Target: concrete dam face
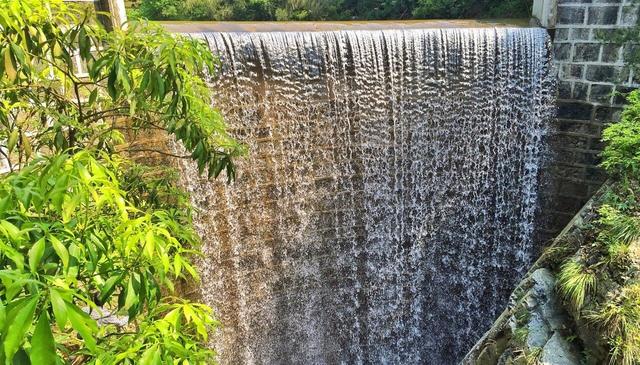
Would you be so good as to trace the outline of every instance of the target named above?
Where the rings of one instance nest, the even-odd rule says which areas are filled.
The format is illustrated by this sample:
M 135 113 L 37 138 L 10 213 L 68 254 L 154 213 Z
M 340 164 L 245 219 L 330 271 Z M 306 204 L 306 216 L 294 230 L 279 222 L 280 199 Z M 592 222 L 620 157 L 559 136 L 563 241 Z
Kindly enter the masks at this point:
M 223 326 L 212 341 L 222 364 L 456 364 L 497 317 L 513 288 L 529 266 L 540 245 L 534 240 L 539 209 L 540 171 L 547 148 L 544 141 L 553 113 L 554 83 L 550 68 L 549 40 L 545 30 L 517 28 L 480 28 L 315 32 L 197 33 L 223 61 L 219 73 L 210 80 L 217 104 L 235 135 L 250 147 L 250 155 L 238 163 L 239 178 L 233 185 L 198 178 L 196 167 L 186 162 L 180 168 L 197 210 L 196 223 L 205 243 L 205 255 L 199 263 L 203 281 L 199 288 L 202 298 L 214 307 Z

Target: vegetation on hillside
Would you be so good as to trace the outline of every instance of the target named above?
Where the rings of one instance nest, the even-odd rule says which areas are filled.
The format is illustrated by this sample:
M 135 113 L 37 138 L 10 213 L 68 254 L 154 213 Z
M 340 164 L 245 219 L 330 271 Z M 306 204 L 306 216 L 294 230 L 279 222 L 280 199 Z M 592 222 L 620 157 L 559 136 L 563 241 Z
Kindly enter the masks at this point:
M 594 334 L 595 339 L 582 336 L 587 363 L 592 364 L 604 363 L 629 365 L 640 363 L 640 91 L 633 91 L 628 98 L 628 104 L 619 123 L 612 124 L 603 132 L 603 138 L 607 145 L 602 155 L 603 159 L 602 166 L 609 174 L 611 179 L 598 211 L 598 218 L 594 224 L 585 228 L 587 240 L 576 253 L 566 259 L 558 268 L 558 290 L 565 300 L 568 309 L 578 325 L 589 329 L 588 333 Z
M 249 21 L 272 20 L 355 20 L 410 19 L 459 18 L 528 18 L 531 13 L 532 0 L 142 0 L 139 8 L 132 11 L 132 17 L 143 17 L 154 20 L 236 20 Z
M 182 280 L 198 279 L 191 260 L 198 252 L 199 239 L 191 223 L 189 201 L 166 170 L 140 165 L 127 157 L 137 146 L 122 136 L 148 131 L 167 133 L 179 140 L 202 171 L 213 177 L 225 172 L 230 180 L 234 177 L 233 159 L 245 150 L 227 134 L 221 116 L 209 105 L 209 91 L 202 77 L 215 71 L 216 61 L 203 43 L 186 37 L 174 36 L 144 24 L 131 24 L 128 30 L 104 31 L 92 14 L 58 0 L 6 0 L 0 3 L 0 153 L 5 171 L 0 176 L 0 364 L 210 364 L 214 353 L 206 348 L 207 335 L 216 325 L 210 307 L 173 296 L 174 286 Z

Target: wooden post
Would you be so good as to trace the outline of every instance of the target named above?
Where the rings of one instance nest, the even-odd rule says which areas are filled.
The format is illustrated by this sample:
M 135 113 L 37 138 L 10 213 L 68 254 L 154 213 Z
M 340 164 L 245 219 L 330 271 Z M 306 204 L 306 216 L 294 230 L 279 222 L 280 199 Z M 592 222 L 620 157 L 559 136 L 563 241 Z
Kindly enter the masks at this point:
M 100 11 L 109 13 L 109 17 L 105 19 L 107 17 L 100 17 L 106 28 L 110 30 L 121 28 L 125 29 L 127 25 L 127 19 L 125 5 L 124 0 L 97 0 L 96 3 L 96 8 Z

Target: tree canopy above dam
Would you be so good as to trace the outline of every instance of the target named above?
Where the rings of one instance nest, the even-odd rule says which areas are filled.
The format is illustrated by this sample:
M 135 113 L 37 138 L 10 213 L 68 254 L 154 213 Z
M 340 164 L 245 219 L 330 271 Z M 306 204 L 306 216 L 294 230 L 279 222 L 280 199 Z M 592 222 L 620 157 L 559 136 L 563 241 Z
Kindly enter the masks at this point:
M 378 20 L 460 18 L 525 18 L 530 16 L 532 1 L 528 0 L 185 0 L 141 0 L 138 8 L 132 10 L 131 15 L 135 17 L 143 17 L 154 20 L 224 20 L 247 21 L 276 20 L 280 21 L 305 20 Z

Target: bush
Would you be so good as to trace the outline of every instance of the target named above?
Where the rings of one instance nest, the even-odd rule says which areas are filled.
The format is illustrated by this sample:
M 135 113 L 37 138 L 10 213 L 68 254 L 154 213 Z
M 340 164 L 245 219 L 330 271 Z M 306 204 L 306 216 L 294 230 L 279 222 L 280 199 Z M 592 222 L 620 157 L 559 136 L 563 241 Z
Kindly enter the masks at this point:
M 203 20 L 241 20 L 245 21 L 268 20 L 334 20 L 357 19 L 466 18 L 488 17 L 507 18 L 529 18 L 531 11 L 532 0 L 485 0 L 481 1 L 469 0 L 303 0 L 191 0 L 184 1 L 176 0 L 143 0 L 139 11 L 139 15 L 155 20 L 178 19 Z
M 608 173 L 617 178 L 628 179 L 637 179 L 640 174 L 640 91 L 633 91 L 628 97 L 629 104 L 624 110 L 620 122 L 611 125 L 606 128 L 603 133 L 603 139 L 607 144 L 602 155 L 603 159 L 602 166 Z
M 168 34 L 160 28 L 133 22 L 127 30 L 106 31 L 95 22 L 95 15 L 60 0 L 9 0 L 0 2 L 0 153 L 9 171 L 0 176 L 0 364 L 205 364 L 214 362 L 213 352 L 206 347 L 208 332 L 218 326 L 208 306 L 172 296 L 175 284 L 185 280 L 198 280 L 192 260 L 199 252 L 200 242 L 191 222 L 191 208 L 186 197 L 166 171 L 138 165 L 126 157 L 137 152 L 163 154 L 162 150 L 140 150 L 122 136 L 151 130 L 169 134 L 182 143 L 203 174 L 213 177 L 225 172 L 230 180 L 236 175 L 232 159 L 244 153 L 244 148 L 228 135 L 221 117 L 210 105 L 210 91 L 203 78 L 216 70 L 217 61 L 202 41 Z M 88 75 L 76 74 L 76 54 Z
M 594 359 L 593 362 L 628 365 L 640 363 L 640 287 L 638 283 L 640 252 L 640 177 L 640 92 L 635 91 L 630 94 L 620 122 L 609 125 L 603 132 L 603 138 L 606 143 L 602 164 L 611 177 L 609 186 L 598 210 L 599 218 L 585 235 L 591 241 L 585 242 L 578 255 L 567 260 L 560 268 L 557 278 L 558 289 L 566 300 L 576 316 L 584 316 L 592 328 L 593 333 L 601 338 L 604 351 L 608 350 L 608 359 Z

